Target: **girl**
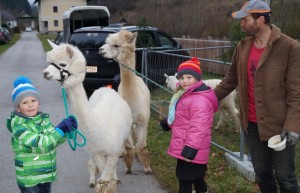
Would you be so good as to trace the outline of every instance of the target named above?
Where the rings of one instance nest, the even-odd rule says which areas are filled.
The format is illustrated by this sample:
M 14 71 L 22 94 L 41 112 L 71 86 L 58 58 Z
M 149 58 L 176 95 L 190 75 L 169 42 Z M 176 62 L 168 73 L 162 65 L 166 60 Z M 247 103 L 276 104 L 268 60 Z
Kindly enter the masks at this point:
M 172 134 L 168 151 L 169 155 L 177 159 L 176 173 L 179 183 L 179 189 L 178 193 L 192 193 L 192 188 L 194 184 L 196 193 L 207 193 L 208 191 L 205 179 L 205 173 L 207 169 L 207 165 L 209 156 L 211 139 L 211 129 L 213 121 L 214 112 L 216 112 L 218 108 L 218 101 L 212 89 L 204 84 L 201 79 L 202 73 L 200 66 L 200 61 L 196 58 L 192 58 L 192 59 L 184 62 L 179 65 L 177 73 L 177 77 L 179 81 L 178 91 L 173 96 L 169 108 L 168 118 L 161 121 L 161 125 L 164 130 L 171 129 Z

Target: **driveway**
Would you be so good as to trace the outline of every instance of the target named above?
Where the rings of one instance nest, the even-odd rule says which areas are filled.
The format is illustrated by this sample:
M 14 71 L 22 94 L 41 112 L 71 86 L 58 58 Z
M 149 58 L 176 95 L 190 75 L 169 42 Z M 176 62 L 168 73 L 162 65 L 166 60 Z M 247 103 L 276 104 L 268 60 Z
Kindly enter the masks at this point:
M 33 83 L 38 90 L 42 97 L 41 106 L 42 111 L 50 114 L 50 118 L 54 125 L 58 124 L 65 116 L 65 111 L 61 91 L 61 87 L 58 82 L 44 80 L 42 72 L 47 66 L 45 54 L 41 43 L 37 37 L 35 32 L 25 32 L 21 34 L 21 39 L 12 47 L 0 56 L 0 64 L 1 68 L 0 75 L 1 79 L 0 88 L 1 97 L 0 98 L 0 122 L 1 126 L 0 133 L 0 193 L 15 193 L 19 192 L 15 181 L 14 156 L 10 144 L 11 135 L 6 128 L 6 120 L 13 108 L 11 96 L 13 88 L 13 80 L 20 75 L 24 75 L 30 78 Z M 57 160 L 58 164 L 58 179 L 53 185 L 53 189 L 52 193 L 92 193 L 95 191 L 88 187 L 89 180 L 89 176 L 87 167 L 88 155 L 83 148 L 79 148 L 75 151 L 72 151 L 67 142 L 58 148 L 58 156 Z M 124 164 L 122 159 L 119 160 L 118 173 L 121 183 L 118 187 L 118 193 L 166 193 L 159 185 L 153 175 L 145 175 L 139 162 L 135 161 L 133 168 L 133 175 L 124 175 Z

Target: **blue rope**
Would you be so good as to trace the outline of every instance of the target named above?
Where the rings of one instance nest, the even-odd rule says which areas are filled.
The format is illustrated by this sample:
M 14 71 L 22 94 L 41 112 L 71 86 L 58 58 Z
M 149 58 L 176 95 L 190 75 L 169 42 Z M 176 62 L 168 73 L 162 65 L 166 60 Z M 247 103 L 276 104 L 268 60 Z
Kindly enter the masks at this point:
M 76 146 L 82 147 L 86 145 L 86 139 L 84 135 L 77 129 L 76 128 L 72 128 L 72 130 L 70 132 L 66 133 L 66 135 L 69 145 L 74 152 L 76 150 Z M 66 111 L 66 116 L 69 117 L 73 117 L 77 124 L 77 120 L 75 116 L 73 115 L 69 115 L 68 110 L 67 100 L 66 96 L 66 92 L 64 87 L 62 87 L 62 93 L 64 102 L 64 106 Z M 83 139 L 83 143 L 81 144 L 77 142 L 77 134 Z M 73 143 L 71 142 L 73 139 Z

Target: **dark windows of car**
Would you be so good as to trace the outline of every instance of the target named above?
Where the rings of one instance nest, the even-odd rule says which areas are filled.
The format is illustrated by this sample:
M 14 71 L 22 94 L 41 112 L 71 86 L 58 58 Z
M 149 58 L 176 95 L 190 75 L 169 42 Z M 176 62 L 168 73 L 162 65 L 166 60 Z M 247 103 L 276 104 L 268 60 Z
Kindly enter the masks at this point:
M 138 34 L 136 42 L 136 47 L 139 48 L 146 48 L 155 47 L 157 46 L 155 42 L 155 39 L 152 32 L 144 31 L 139 31 Z
M 157 35 L 158 38 L 160 42 L 161 46 L 161 47 L 168 48 L 172 48 L 174 47 L 173 43 L 170 38 L 169 38 L 165 35 L 162 34 L 158 32 Z
M 87 33 L 74 33 L 71 38 L 70 41 L 71 44 L 75 45 L 81 49 L 96 49 L 99 53 L 99 48 L 104 44 L 107 37 L 110 32 L 99 33 L 97 32 L 89 32 Z

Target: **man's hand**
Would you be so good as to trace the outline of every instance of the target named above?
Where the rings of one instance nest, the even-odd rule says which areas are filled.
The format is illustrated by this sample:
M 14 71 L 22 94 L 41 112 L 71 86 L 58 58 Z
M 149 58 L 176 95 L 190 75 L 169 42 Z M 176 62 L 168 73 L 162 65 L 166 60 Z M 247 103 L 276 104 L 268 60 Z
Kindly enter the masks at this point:
M 281 139 L 283 140 L 286 136 L 287 140 L 287 144 L 288 146 L 292 146 L 297 144 L 299 140 L 299 135 L 296 133 L 292 131 L 286 131 L 284 129 L 281 135 Z

